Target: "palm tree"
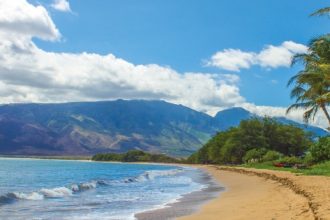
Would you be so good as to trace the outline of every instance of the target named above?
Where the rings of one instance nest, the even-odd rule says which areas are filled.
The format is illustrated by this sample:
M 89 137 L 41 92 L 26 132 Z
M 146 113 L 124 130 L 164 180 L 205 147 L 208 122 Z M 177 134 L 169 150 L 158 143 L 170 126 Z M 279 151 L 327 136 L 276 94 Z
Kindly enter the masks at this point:
M 319 38 L 312 40 L 309 45 L 309 49 L 307 53 L 299 54 L 295 55 L 292 60 L 293 65 L 298 62 L 300 62 L 304 65 L 304 69 L 291 78 L 288 83 L 288 86 L 295 84 L 291 92 L 291 98 L 296 98 L 295 104 L 291 105 L 287 110 L 287 114 L 294 109 L 300 109 L 298 108 L 306 109 L 303 116 L 306 123 L 307 122 L 315 117 L 316 113 L 320 110 L 322 110 L 326 117 L 330 127 L 330 116 L 327 110 L 327 107 L 330 102 L 330 35 L 326 35 Z
M 321 9 L 320 9 L 311 14 L 311 16 L 317 16 L 330 15 L 330 7 L 326 7 Z

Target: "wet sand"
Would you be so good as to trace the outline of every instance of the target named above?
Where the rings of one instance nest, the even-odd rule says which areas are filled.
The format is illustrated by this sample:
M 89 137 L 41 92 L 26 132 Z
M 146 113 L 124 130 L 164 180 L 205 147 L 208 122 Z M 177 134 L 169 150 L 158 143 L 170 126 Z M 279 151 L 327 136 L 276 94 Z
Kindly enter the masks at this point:
M 203 178 L 193 180 L 208 186 L 200 191 L 193 192 L 185 195 L 177 201 L 167 204 L 166 207 L 136 214 L 135 217 L 139 220 L 153 220 L 158 219 L 162 220 L 171 219 L 175 219 L 181 216 L 189 215 L 198 211 L 201 207 L 201 206 L 205 204 L 211 200 L 217 198 L 220 193 L 224 191 L 224 187 L 220 186 L 214 178 L 207 172 L 205 172 L 202 177 Z

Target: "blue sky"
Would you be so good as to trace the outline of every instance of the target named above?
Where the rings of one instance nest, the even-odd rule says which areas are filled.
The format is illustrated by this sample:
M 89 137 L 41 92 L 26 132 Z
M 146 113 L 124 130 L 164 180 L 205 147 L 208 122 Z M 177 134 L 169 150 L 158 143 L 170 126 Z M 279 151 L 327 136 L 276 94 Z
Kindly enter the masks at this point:
M 197 72 L 230 73 L 232 72 L 204 66 L 202 62 L 219 50 L 227 48 L 232 48 L 250 51 L 260 51 L 266 44 L 279 45 L 283 42 L 290 40 L 298 43 L 307 44 L 310 39 L 327 32 L 330 28 L 330 21 L 326 18 L 312 18 L 308 15 L 317 9 L 327 6 L 327 1 L 275 0 L 252 0 L 246 1 L 240 0 L 138 0 L 100 0 L 96 1 L 88 0 L 71 0 L 70 5 L 73 13 L 64 13 L 49 9 L 56 25 L 63 35 L 63 41 L 56 43 L 37 40 L 37 45 L 46 50 L 60 52 L 81 52 L 85 51 L 102 54 L 110 53 L 136 64 L 148 64 L 153 63 L 168 66 L 180 72 Z M 287 80 L 296 72 L 297 68 L 281 68 L 270 70 L 264 68 L 256 67 L 236 73 L 241 77 L 240 86 L 241 95 L 249 101 L 259 105 L 286 106 L 291 103 L 286 85 Z M 40 1 L 46 6 L 51 4 L 51 1 Z
M 311 13 L 320 8 L 328 6 L 329 1 L 271 0 L 137 0 L 1 0 L 0 4 L 0 103 L 89 101 L 122 99 L 160 99 L 179 104 L 214 115 L 219 110 L 239 105 L 259 115 L 284 116 L 286 108 L 291 102 L 286 82 L 302 67 L 289 68 L 289 63 L 293 54 L 307 51 L 306 45 L 314 37 L 327 33 L 330 28 L 330 19 L 326 17 L 308 17 Z M 298 121 L 303 121 L 299 111 L 285 116 Z M 319 116 L 313 124 L 323 126 L 323 118 Z

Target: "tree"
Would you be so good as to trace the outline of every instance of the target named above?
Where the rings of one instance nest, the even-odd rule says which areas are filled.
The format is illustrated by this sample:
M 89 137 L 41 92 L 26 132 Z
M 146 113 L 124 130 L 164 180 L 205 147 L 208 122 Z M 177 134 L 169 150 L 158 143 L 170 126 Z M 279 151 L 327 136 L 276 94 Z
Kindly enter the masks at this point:
M 290 106 L 287 110 L 287 114 L 294 109 L 305 109 L 304 116 L 305 123 L 307 122 L 315 117 L 316 113 L 321 109 L 325 115 L 330 126 L 330 116 L 327 110 L 327 107 L 330 102 L 330 35 L 326 35 L 310 41 L 308 52 L 295 55 L 292 60 L 293 65 L 300 62 L 304 65 L 304 69 L 291 78 L 288 83 L 288 86 L 295 84 L 291 92 L 291 97 L 296 99 L 295 103 Z
M 300 128 L 290 125 L 281 124 L 270 118 L 252 118 L 252 119 L 241 121 L 240 125 L 218 133 L 210 140 L 198 151 L 188 158 L 187 162 L 196 163 L 223 164 L 240 164 L 245 161 L 253 159 L 261 160 L 262 156 L 268 151 L 279 152 L 275 154 L 267 155 L 266 159 L 277 157 L 282 154 L 288 156 L 300 156 L 306 151 L 311 144 L 311 135 Z M 254 156 L 258 153 L 258 157 Z M 247 152 L 250 152 L 247 156 Z
M 324 137 L 319 139 L 319 141 L 313 144 L 310 149 L 311 154 L 314 161 L 315 162 L 319 162 L 326 161 L 330 160 L 330 136 L 326 137 Z

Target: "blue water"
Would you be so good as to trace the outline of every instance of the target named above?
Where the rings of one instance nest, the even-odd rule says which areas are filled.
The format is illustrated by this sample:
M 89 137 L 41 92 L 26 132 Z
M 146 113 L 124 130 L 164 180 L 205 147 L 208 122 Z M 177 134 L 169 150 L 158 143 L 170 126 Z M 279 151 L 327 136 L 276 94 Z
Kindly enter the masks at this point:
M 56 160 L 10 159 L 0 158 L 0 219 L 125 219 L 134 219 L 134 213 L 160 208 L 187 193 L 200 190 L 205 187 L 199 180 L 204 175 L 200 170 L 175 166 L 111 163 Z

